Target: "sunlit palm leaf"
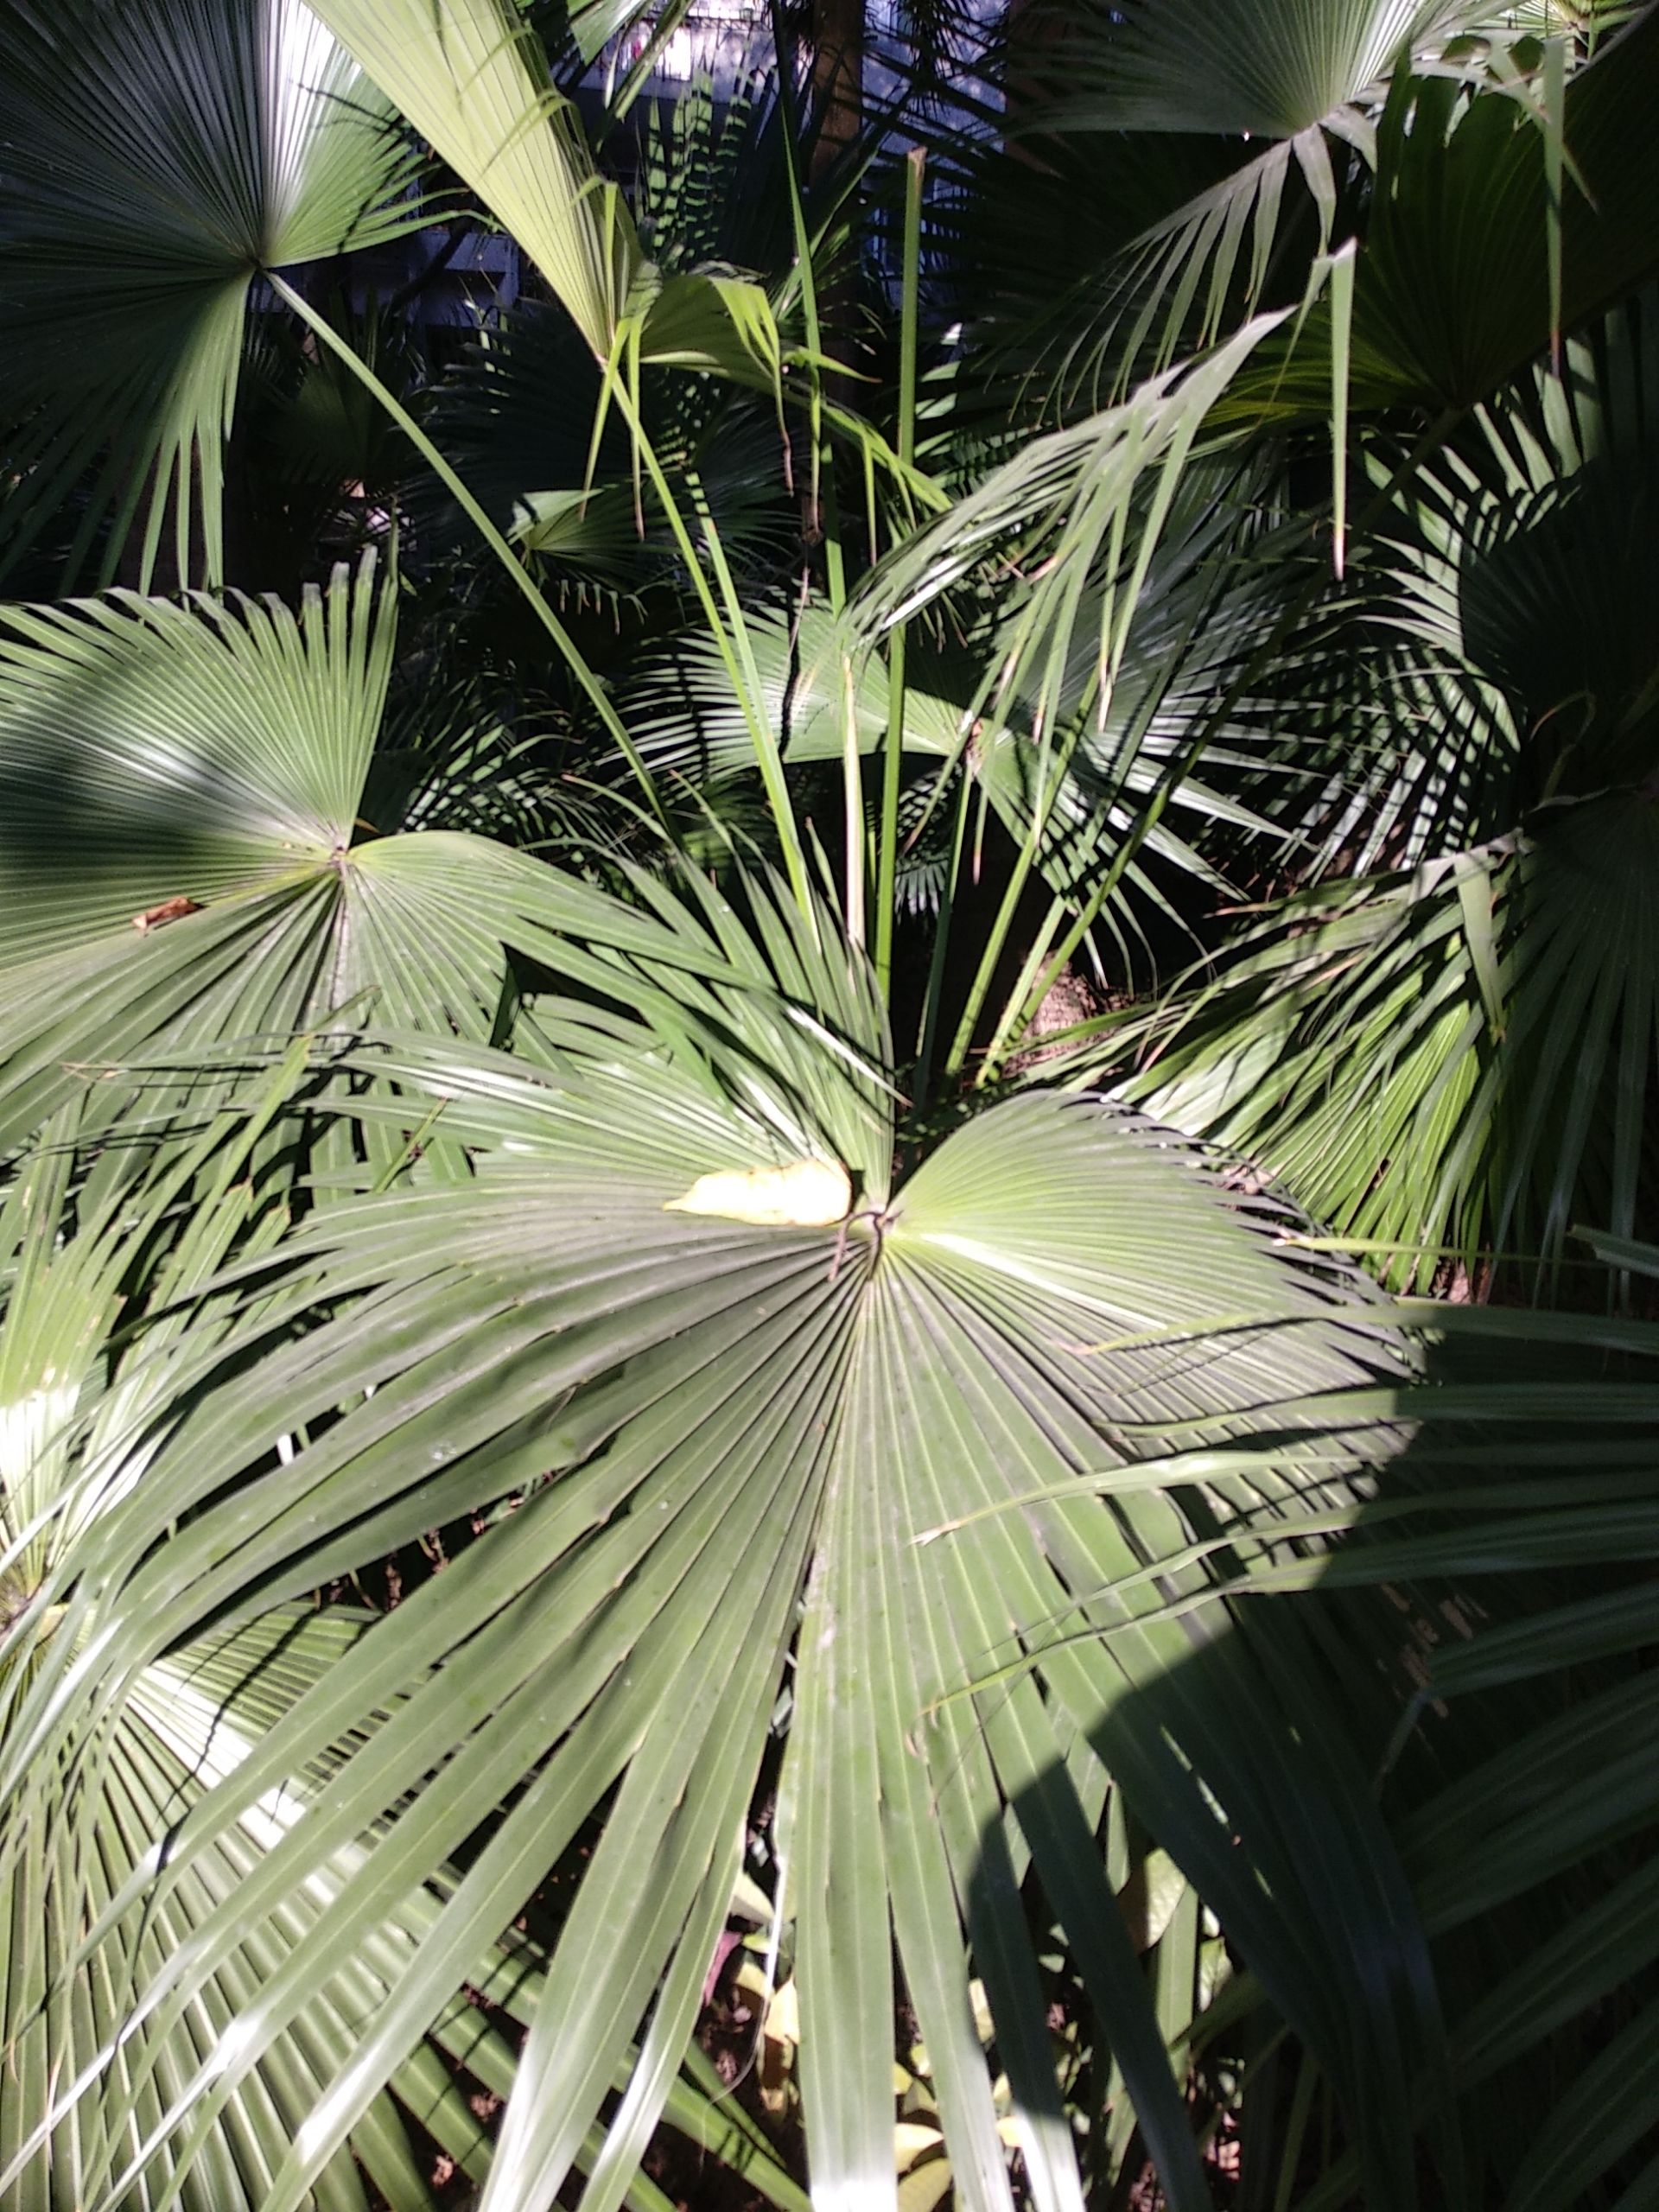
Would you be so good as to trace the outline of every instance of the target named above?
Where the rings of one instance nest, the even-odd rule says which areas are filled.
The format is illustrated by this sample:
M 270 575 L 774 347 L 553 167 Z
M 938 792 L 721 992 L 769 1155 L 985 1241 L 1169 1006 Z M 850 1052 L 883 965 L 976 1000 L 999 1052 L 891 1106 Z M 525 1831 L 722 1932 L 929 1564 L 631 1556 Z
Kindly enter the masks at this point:
M 598 360 L 610 362 L 624 334 L 649 359 L 712 367 L 770 384 L 778 372 L 766 355 L 776 340 L 764 294 L 728 275 L 663 276 L 646 261 L 621 192 L 595 170 L 572 103 L 553 89 L 534 35 L 506 0 L 319 0 L 318 12 L 407 118 L 469 185 L 535 264 Z
M 1025 1916 L 1001 1859 L 1007 1813 L 1071 1939 L 1173 2203 L 1202 2201 L 1179 2097 L 1093 1838 L 1095 1758 L 1239 1931 L 1268 1984 L 1354 2094 L 1415 2075 L 1410 2005 L 1338 2026 L 1326 1982 L 1348 1935 L 1322 1910 L 1299 1822 L 1271 1812 L 1251 1773 L 1288 1755 L 1266 1683 L 1179 1687 L 1192 1647 L 1163 1608 L 1177 1590 L 1204 1605 L 1203 1567 L 1145 1567 L 1184 1543 L 1159 1492 L 1105 1506 L 999 1514 L 950 1541 L 918 1545 L 924 1532 L 1125 1457 L 1136 1423 L 1192 1423 L 1217 1438 L 1275 1421 L 1285 1398 L 1362 1380 L 1372 1354 L 1363 1313 L 1341 1321 L 1319 1279 L 1287 1267 L 1188 1159 L 1098 1104 L 1032 1100 L 979 1121 L 895 1191 L 883 1092 L 758 992 L 719 1014 L 753 1072 L 725 1095 L 626 1020 L 547 1005 L 534 1018 L 548 1070 L 395 1043 L 365 1062 L 436 1096 L 477 1165 L 470 1187 L 334 1208 L 257 1320 L 270 1354 L 223 1391 L 188 1392 L 175 1441 L 104 1521 L 80 1586 L 99 1623 L 105 1682 L 120 1681 L 259 1591 L 264 1604 L 510 1492 L 518 1510 L 392 1614 L 180 1836 L 172 1881 L 257 1792 L 397 1687 L 408 1700 L 235 1900 L 249 1926 L 412 1789 L 384 1849 L 245 2008 L 233 2083 L 294 2016 L 318 1961 L 352 1944 L 393 1862 L 417 1878 L 499 1800 L 511 1805 L 283 2167 L 270 2203 L 292 2204 L 423 2030 L 447 1985 L 596 1812 L 610 1809 L 551 1966 L 484 2202 L 539 2207 L 559 2184 L 636 2033 L 651 2074 L 618 2128 L 648 2126 L 693 2017 L 780 1686 L 796 1670 L 782 1817 L 803 2000 L 803 2066 L 821 2200 L 891 2201 L 890 1942 L 928 2048 L 963 2201 L 1006 2205 L 1008 2185 L 965 1984 L 964 1940 L 991 1996 L 1027 2166 L 1055 2205 L 1078 2202 Z M 817 1158 L 850 1171 L 851 1220 L 772 1228 L 673 1206 L 699 1179 Z M 769 969 L 804 988 L 855 1051 L 883 1046 L 855 967 L 763 902 Z M 1406 1967 L 1413 1939 L 1382 1849 L 1334 1769 L 1324 1782 L 1346 1806 L 1319 1847 L 1347 1855 L 1368 1942 Z M 1044 1662 L 1052 1706 L 1024 1690 L 928 1709 L 1058 1624 L 1095 1621 L 1112 1632 Z M 1279 1952 L 1250 1904 L 1246 1864 L 1306 1887 L 1308 1916 L 1296 1946 Z M 151 1984 L 160 2020 L 182 2015 L 218 1948 L 214 1923 Z M 1189 1357 L 1209 1318 L 1289 1311 L 1305 1324 L 1281 1338 L 1245 1330 Z M 702 987 L 657 976 L 683 1000 L 684 1042 L 712 1031 Z M 349 1408 L 280 1466 L 269 1442 Z M 321 1299 L 337 1317 L 283 1350 L 276 1340 Z M 1216 1802 L 1247 1840 L 1248 1860 L 1224 1848 Z M 361 1109 L 412 1122 L 416 1099 Z M 1210 1796 L 1167 1751 L 1171 1730 Z M 1366 2161 L 1399 2162 L 1368 2132 Z
M 1653 801 L 1633 791 L 1546 811 L 1521 842 L 1427 865 L 1415 875 L 1342 886 L 1295 902 L 1239 941 L 1217 982 L 1154 1026 L 1162 1034 L 1127 1091 L 1177 1123 L 1254 1159 L 1344 1233 L 1400 1249 L 1387 1271 L 1401 1280 L 1430 1279 L 1448 1247 L 1471 1267 L 1491 1247 L 1555 1255 L 1570 1221 L 1586 1213 L 1628 1235 L 1651 1204 L 1651 1107 L 1659 1020 L 1659 919 L 1651 893 L 1656 854 Z
M 350 1745 L 340 1744 L 248 1802 L 154 1916 L 122 1910 L 117 1900 L 160 1857 L 168 1832 L 238 1767 L 337 1661 L 348 1667 L 371 1618 L 359 1610 L 296 1603 L 194 1639 L 145 1668 L 50 1759 L 28 1762 L 0 1835 L 8 1909 L 0 1929 L 0 1995 L 10 2091 L 0 2110 L 0 2200 L 21 2209 L 131 2197 L 119 2177 L 143 2172 L 143 2199 L 219 2212 L 263 2202 L 270 2177 L 409 1956 L 429 1932 L 453 1872 L 387 1901 L 381 1923 L 321 1974 L 307 2001 L 230 2097 L 166 2120 L 171 2087 L 200 2064 L 213 2071 L 234 2053 L 244 2010 L 372 1845 L 348 1842 L 279 1919 L 241 1930 L 213 1964 L 189 2012 L 166 2024 L 133 2012 L 149 1980 L 251 1881 L 281 1838 L 314 1814 Z M 160 1170 L 97 1198 L 100 1166 L 77 1155 L 73 1111 L 14 1184 L 0 1219 L 10 1286 L 0 1334 L 0 1529 L 7 1545 L 0 1580 L 0 1738 L 31 1693 L 86 1656 L 77 1611 L 42 1600 L 49 1588 L 76 1589 L 79 1548 L 94 1540 L 99 1517 L 147 1477 L 159 1356 L 181 1331 L 178 1307 L 231 1252 L 267 1249 L 283 1214 L 266 1139 L 303 1070 L 302 1053 L 276 1071 L 264 1091 Z M 465 1969 L 472 2002 L 457 1991 L 317 2179 L 317 2204 L 365 2208 L 365 2179 L 399 2211 L 433 2202 L 431 2160 L 401 2115 L 411 2115 L 448 2164 L 481 2181 L 491 2163 L 488 2132 L 467 2099 L 505 2096 L 513 2076 L 515 2030 L 533 2012 L 541 1962 L 534 1943 L 517 1936 Z M 669 2094 L 668 2115 L 718 2154 L 741 2152 L 750 2176 L 787 2206 L 791 2193 L 758 2143 L 681 2082 Z M 221 1333 L 236 1300 L 196 1301 L 190 1326 L 200 1349 Z M 642 2179 L 632 2183 L 636 2212 L 659 2212 L 663 2202 Z M 162 1317 L 133 1339 L 133 1307 L 146 1300 Z M 111 1351 L 110 1329 L 124 1304 L 125 1357 Z
M 607 358 L 640 259 L 631 221 L 615 188 L 596 176 L 572 105 L 551 89 L 531 33 L 504 0 L 323 0 L 317 12 L 391 99 L 478 194 L 531 257 L 596 356 Z
M 359 814 L 393 647 L 391 609 L 365 567 L 353 585 L 341 572 L 326 596 L 312 591 L 298 620 L 276 602 L 192 608 L 130 599 L 14 613 L 0 657 L 0 779 L 7 793 L 0 950 L 10 999 L 0 1028 L 7 1065 L 0 1129 L 12 1145 L 111 1064 L 281 1038 L 354 1007 L 431 1033 L 488 1039 L 502 1007 L 510 946 L 566 974 L 616 977 L 549 931 L 588 931 L 617 954 L 653 947 L 667 958 L 698 958 L 653 920 L 488 839 L 364 821 Z

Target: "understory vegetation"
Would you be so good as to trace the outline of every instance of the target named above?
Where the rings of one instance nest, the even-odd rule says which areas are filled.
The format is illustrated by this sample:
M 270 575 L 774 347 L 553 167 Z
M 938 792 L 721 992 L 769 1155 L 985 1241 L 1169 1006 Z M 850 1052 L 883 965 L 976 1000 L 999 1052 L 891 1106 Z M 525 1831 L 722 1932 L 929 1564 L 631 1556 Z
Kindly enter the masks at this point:
M 10 0 L 0 47 L 0 2209 L 116 2212 L 1650 2212 L 1659 2184 L 1659 7 L 1594 0 L 1084 0 L 714 11 L 601 0 Z

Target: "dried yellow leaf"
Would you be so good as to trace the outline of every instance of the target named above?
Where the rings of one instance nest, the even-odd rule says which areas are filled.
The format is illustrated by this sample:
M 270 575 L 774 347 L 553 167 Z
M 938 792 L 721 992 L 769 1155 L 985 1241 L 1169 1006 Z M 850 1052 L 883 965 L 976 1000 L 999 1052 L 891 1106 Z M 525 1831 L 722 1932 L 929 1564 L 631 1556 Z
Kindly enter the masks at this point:
M 832 1225 L 846 1219 L 852 1205 L 852 1186 L 846 1169 L 839 1164 L 804 1158 L 784 1166 L 709 1173 L 699 1178 L 683 1196 L 668 1203 L 665 1210 L 726 1217 L 760 1225 L 810 1227 Z

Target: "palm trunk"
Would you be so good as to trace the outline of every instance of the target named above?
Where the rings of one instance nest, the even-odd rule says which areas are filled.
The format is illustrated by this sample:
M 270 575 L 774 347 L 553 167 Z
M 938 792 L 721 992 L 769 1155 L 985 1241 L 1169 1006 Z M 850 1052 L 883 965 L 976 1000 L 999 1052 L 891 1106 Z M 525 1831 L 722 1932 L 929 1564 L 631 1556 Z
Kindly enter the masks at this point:
M 811 83 L 813 110 L 819 124 L 811 154 L 810 174 L 815 181 L 856 141 L 862 122 L 864 33 L 863 0 L 812 0 L 811 35 L 813 52 Z

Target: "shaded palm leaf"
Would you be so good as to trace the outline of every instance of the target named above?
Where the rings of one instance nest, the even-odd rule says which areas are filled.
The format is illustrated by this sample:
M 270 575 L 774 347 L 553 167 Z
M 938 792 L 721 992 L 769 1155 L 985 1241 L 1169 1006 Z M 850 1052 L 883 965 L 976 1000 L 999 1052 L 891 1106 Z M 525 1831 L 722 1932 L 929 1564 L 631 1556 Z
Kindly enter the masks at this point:
M 1382 1765 L 1380 1794 L 1433 1941 L 1471 2201 L 1528 2212 L 1637 2204 L 1652 2183 L 1653 2099 L 1643 2069 L 1656 2037 L 1659 1940 L 1650 1843 L 1659 1812 L 1650 1742 L 1658 1719 L 1651 1666 L 1659 1621 L 1649 1566 L 1659 1540 L 1654 1489 L 1658 1331 L 1648 1321 L 1404 1302 L 1400 1324 L 1427 1342 L 1433 1381 L 1391 1402 L 1414 1433 L 1332 1559 L 1300 1563 L 1273 1543 L 1253 1555 L 1255 1538 L 1294 1527 L 1248 1503 L 1251 1470 L 1274 1452 L 1194 1455 L 1185 1464 L 1197 1484 L 1239 1481 L 1242 1491 L 1214 1498 L 1217 1528 L 1238 1541 L 1242 1588 L 1322 1592 L 1301 1602 L 1323 1607 L 1333 1588 L 1386 1583 L 1399 1605 L 1394 1649 L 1372 1659 L 1400 1684 L 1403 1711 Z M 1294 2200 L 1311 2212 L 1332 2212 L 1361 2189 L 1357 2159 L 1338 2158 Z M 1649 1278 L 1659 1270 L 1656 1249 L 1598 1235 L 1590 1238 L 1607 1263 Z M 1357 1684 L 1358 1652 L 1335 1645 L 1326 1729 Z M 1425 2121 L 1442 2101 L 1444 2082 L 1421 2082 L 1416 2093 Z M 1336 1400 L 1329 1416 L 1346 1437 L 1357 1407 Z M 1587 1284 L 1592 1303 L 1613 1279 Z
M 1036 354 L 1045 384 L 1060 363 L 1058 397 L 1067 403 L 1076 385 L 1121 397 L 1138 378 L 1207 344 L 1262 307 L 1294 300 L 1311 257 L 1363 229 L 1379 114 L 1395 70 L 1434 73 L 1518 93 L 1522 109 L 1543 121 L 1536 29 L 1479 0 L 1252 0 L 1223 19 L 1200 5 L 1139 5 L 1050 22 L 1045 34 L 1012 41 L 1007 67 L 1016 115 L 1034 107 L 1024 129 L 1043 158 L 1058 144 L 1061 161 L 1079 151 L 1115 168 L 1144 160 L 1154 177 L 1166 174 L 1162 208 L 1046 309 L 1024 337 L 1027 348 L 1046 324 L 1052 334 Z
M 261 270 L 325 257 L 397 235 L 415 217 L 403 189 L 412 170 L 409 147 L 357 67 L 300 0 L 205 0 L 119 8 L 82 0 L 63 10 L 10 10 L 0 38 L 0 132 L 8 148 L 0 193 L 0 405 L 12 474 L 3 519 L 14 550 L 29 543 L 92 471 L 93 487 L 75 545 L 79 559 L 112 513 L 104 564 L 108 574 L 136 518 L 145 517 L 139 573 L 149 578 L 171 514 L 173 570 L 181 579 L 218 581 L 221 567 L 221 474 L 250 291 Z
M 974 664 L 997 658 L 995 628 L 973 650 L 948 656 L 912 652 L 907 664 L 904 741 L 907 754 L 966 766 L 1019 849 L 1033 842 L 1041 876 L 1058 893 L 1080 904 L 1133 840 L 1146 855 L 1219 890 L 1228 886 L 1198 841 L 1213 825 L 1280 847 L 1286 834 L 1233 791 L 1272 785 L 1274 715 L 1262 702 L 1243 702 L 1217 717 L 1214 698 L 1268 624 L 1296 575 L 1269 544 L 1230 569 L 1224 547 L 1239 534 L 1230 503 L 1194 497 L 1198 522 L 1166 533 L 1141 589 L 1109 700 L 1102 711 L 1095 699 L 1096 651 L 1086 615 L 1078 624 L 1058 686 L 1058 733 L 1046 744 L 1038 703 L 1016 678 L 1008 698 L 973 715 Z M 849 683 L 854 744 L 866 756 L 882 747 L 889 709 L 887 671 L 815 602 L 791 617 L 753 620 L 750 629 L 765 705 L 787 766 L 841 761 L 847 747 Z M 634 679 L 625 701 L 645 759 L 660 773 L 698 785 L 748 770 L 753 759 L 746 721 L 717 652 L 695 637 Z M 1132 859 L 1123 876 L 1130 903 L 1166 904 L 1144 866 Z M 1159 796 L 1171 812 L 1147 829 L 1145 810 Z M 1281 766 L 1279 780 L 1307 780 Z
M 1522 372 L 1560 328 L 1573 329 L 1605 310 L 1654 270 L 1659 250 L 1642 214 L 1659 182 L 1659 154 L 1636 121 L 1659 82 L 1659 11 L 1649 6 L 1566 85 L 1562 129 L 1573 176 L 1561 194 L 1560 325 L 1551 296 L 1548 135 L 1503 91 L 1466 92 L 1451 78 L 1398 76 L 1378 126 L 1376 183 L 1355 276 L 1346 382 L 1356 410 L 1402 406 L 1461 413 Z M 1219 409 L 1254 421 L 1325 417 L 1330 406 L 1332 329 L 1329 301 L 1317 302 L 1293 337 L 1269 346 Z

